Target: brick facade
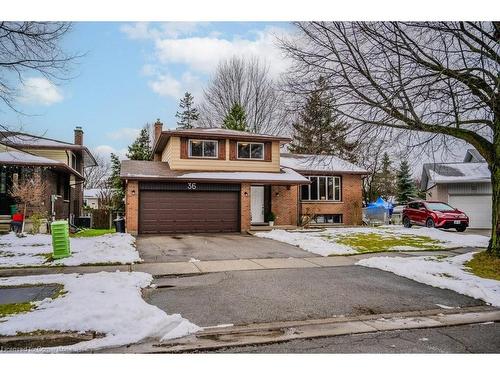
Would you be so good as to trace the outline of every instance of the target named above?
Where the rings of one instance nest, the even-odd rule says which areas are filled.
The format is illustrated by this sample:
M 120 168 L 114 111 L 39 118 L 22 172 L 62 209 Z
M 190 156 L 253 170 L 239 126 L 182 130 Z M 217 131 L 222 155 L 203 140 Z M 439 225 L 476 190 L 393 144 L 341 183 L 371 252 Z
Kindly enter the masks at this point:
M 325 201 L 301 202 L 301 215 L 320 214 L 343 214 L 343 224 L 348 225 L 360 225 L 362 220 L 362 175 L 350 175 L 346 174 L 341 176 L 342 178 L 341 188 L 342 186 L 341 198 L 341 202 L 329 202 Z
M 251 215 L 250 206 L 251 198 L 250 194 L 251 194 L 250 183 L 241 183 L 240 200 L 240 227 L 242 232 L 250 230 L 251 222 Z
M 298 215 L 298 185 L 286 186 L 280 186 L 276 185 L 271 187 L 271 210 L 276 216 L 275 225 L 297 225 Z
M 132 181 L 130 179 L 126 185 L 125 196 L 125 216 L 126 232 L 134 235 L 138 235 L 139 215 L 139 185 L 138 181 Z

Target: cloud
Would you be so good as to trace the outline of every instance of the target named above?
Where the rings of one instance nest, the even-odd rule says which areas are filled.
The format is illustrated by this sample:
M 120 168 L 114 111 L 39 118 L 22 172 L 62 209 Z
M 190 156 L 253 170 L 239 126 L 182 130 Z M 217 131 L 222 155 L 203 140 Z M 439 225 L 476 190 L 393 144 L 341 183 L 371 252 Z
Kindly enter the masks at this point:
M 100 145 L 93 148 L 92 153 L 100 155 L 107 160 L 111 159 L 110 158 L 111 153 L 112 153 L 116 154 L 119 158 L 120 160 L 127 159 L 126 154 L 128 150 L 126 148 L 120 149 L 118 150 L 113 147 L 109 145 Z
M 151 23 L 145 22 L 139 22 L 131 24 L 126 24 L 121 26 L 121 31 L 126 34 L 129 38 L 134 40 L 149 39 L 156 39 L 165 37 L 170 38 L 176 38 L 187 35 L 191 35 L 198 31 L 200 28 L 208 26 L 209 22 L 166 22 L 152 25 Z
M 110 139 L 117 140 L 125 139 L 126 140 L 134 140 L 139 134 L 141 130 L 140 128 L 121 128 L 117 130 L 112 132 L 108 132 L 107 135 Z
M 190 70 L 206 74 L 212 73 L 220 61 L 235 55 L 240 56 L 255 56 L 268 63 L 269 65 L 270 74 L 276 77 L 287 69 L 289 63 L 282 55 L 280 50 L 276 45 L 276 35 L 284 35 L 287 31 L 284 29 L 275 27 L 253 32 L 254 39 L 235 37 L 231 40 L 216 36 L 176 38 L 159 38 L 155 39 L 155 52 L 160 62 L 167 64 L 174 63 L 185 64 Z
M 47 106 L 54 104 L 63 100 L 64 98 L 61 90 L 55 85 L 47 79 L 43 77 L 32 77 L 24 80 L 24 84 L 20 88 L 19 100 L 26 103 L 39 104 Z
M 198 76 L 194 75 L 189 72 L 184 72 L 179 80 L 168 74 L 162 74 L 158 76 L 156 80 L 149 82 L 149 85 L 153 91 L 161 96 L 174 98 L 175 99 L 180 99 L 187 90 L 195 97 L 201 95 L 202 89 L 202 83 Z

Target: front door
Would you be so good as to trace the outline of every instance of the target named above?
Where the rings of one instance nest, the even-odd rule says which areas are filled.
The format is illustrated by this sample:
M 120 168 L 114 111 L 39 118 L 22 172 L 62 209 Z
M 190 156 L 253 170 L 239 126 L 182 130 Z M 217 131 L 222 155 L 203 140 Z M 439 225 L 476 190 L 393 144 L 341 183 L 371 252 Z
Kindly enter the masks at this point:
M 251 186 L 251 223 L 264 223 L 264 186 Z

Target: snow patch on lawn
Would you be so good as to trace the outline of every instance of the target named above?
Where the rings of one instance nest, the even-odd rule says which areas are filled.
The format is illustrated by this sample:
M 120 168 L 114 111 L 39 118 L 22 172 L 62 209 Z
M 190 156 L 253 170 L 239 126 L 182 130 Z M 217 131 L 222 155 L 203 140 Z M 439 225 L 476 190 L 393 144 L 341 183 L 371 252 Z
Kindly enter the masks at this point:
M 355 254 L 357 251 L 347 246 L 326 240 L 320 236 L 326 232 L 312 232 L 288 231 L 279 229 L 275 229 L 268 232 L 258 232 L 254 235 L 261 238 L 267 238 L 290 244 L 298 247 L 309 252 L 325 256 L 333 254 Z
M 443 259 L 432 256 L 414 257 L 376 257 L 364 259 L 356 263 L 358 265 L 384 270 L 425 284 L 444 289 L 449 289 L 468 296 L 482 300 L 495 306 L 500 307 L 500 281 L 478 277 L 469 272 L 464 264 L 471 259 L 475 253 L 471 252 L 457 256 Z
M 284 242 L 298 247 L 309 252 L 324 256 L 354 254 L 359 252 L 354 248 L 338 242 L 343 236 L 354 236 L 360 234 L 376 234 L 382 237 L 393 238 L 408 236 L 416 236 L 427 237 L 432 240 L 439 241 L 439 247 L 444 249 L 448 248 L 463 247 L 487 247 L 489 238 L 481 235 L 463 234 L 454 233 L 432 228 L 419 227 L 409 228 L 405 228 L 402 226 L 383 226 L 379 227 L 329 228 L 322 231 L 288 231 L 280 229 L 276 229 L 265 232 L 256 232 L 255 236 Z M 387 247 L 386 251 L 423 250 L 413 246 L 398 245 L 391 247 Z
M 463 247 L 476 247 L 485 248 L 488 246 L 489 238 L 485 236 L 472 234 L 460 234 L 457 232 L 452 232 L 434 228 L 418 227 L 406 228 L 402 226 L 384 226 L 379 228 L 383 231 L 393 232 L 397 234 L 410 235 L 425 236 L 442 242 L 442 246 L 446 248 Z
M 70 238 L 71 257 L 52 261 L 46 263 L 46 259 L 45 254 L 52 254 L 51 236 L 47 234 L 28 235 L 25 237 L 17 237 L 13 232 L 0 237 L 0 267 L 47 266 L 58 266 L 60 265 L 71 266 L 86 264 L 118 263 L 123 264 L 127 264 L 141 261 L 138 252 L 135 247 L 135 238 L 129 234 L 121 233 L 108 234 L 94 237 L 78 238 Z
M 30 332 L 38 330 L 65 331 L 95 331 L 107 336 L 67 346 L 42 349 L 49 352 L 94 350 L 102 348 L 120 346 L 138 342 L 147 338 L 166 340 L 181 337 L 198 331 L 200 328 L 177 314 L 169 315 L 155 306 L 148 304 L 142 299 L 141 288 L 147 287 L 152 281 L 152 275 L 139 272 L 118 272 L 105 272 L 86 274 L 59 274 L 4 278 L 0 279 L 1 286 L 49 283 L 63 284 L 67 293 L 55 299 L 48 298 L 37 303 L 37 308 L 30 312 L 6 317 L 0 320 L 0 335 L 14 335 L 19 332 Z

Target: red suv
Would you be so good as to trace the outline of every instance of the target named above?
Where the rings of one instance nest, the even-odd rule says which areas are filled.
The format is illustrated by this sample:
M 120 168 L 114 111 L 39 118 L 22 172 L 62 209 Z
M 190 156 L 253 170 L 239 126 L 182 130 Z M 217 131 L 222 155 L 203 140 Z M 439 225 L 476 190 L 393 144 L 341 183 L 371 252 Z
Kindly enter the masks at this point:
M 407 204 L 404 208 L 402 214 L 402 220 L 403 224 L 406 228 L 410 228 L 413 224 L 418 225 L 422 225 L 431 228 L 454 228 L 459 232 L 465 231 L 469 224 L 469 219 L 466 214 L 459 210 L 452 207 L 445 203 L 437 201 L 415 201 Z

